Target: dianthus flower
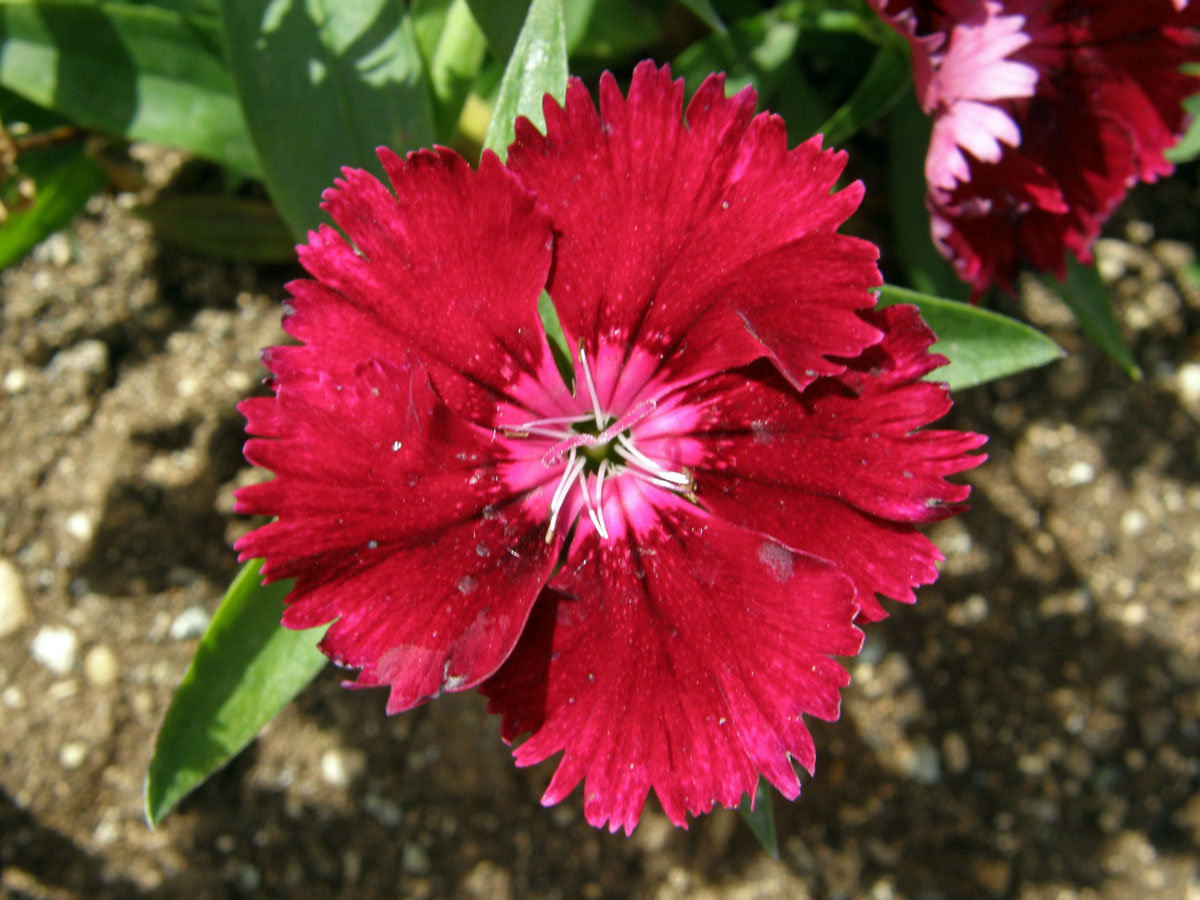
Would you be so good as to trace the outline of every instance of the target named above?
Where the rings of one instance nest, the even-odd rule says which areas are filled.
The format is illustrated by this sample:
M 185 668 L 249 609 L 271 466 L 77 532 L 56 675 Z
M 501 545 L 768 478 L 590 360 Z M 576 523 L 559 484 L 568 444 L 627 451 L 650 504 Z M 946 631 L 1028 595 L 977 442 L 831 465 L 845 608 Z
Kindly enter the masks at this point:
M 643 62 L 625 98 L 609 74 L 601 80 L 599 114 L 582 83 L 571 81 L 563 108 L 546 98 L 546 135 L 519 119 L 507 166 L 486 152 L 476 172 L 449 149 L 380 156 L 395 195 L 368 173 L 347 168 L 322 204 L 347 237 L 324 225 L 298 251 L 312 279 L 294 282 L 283 326 L 302 343 L 266 351 L 273 395 L 245 401 L 248 460 L 276 472 L 275 480 L 239 491 L 238 511 L 278 517 L 238 542 L 241 558 L 264 557 L 266 579 L 295 578 L 283 624 L 302 629 L 333 621 L 320 647 L 338 664 L 361 669 L 356 684 L 389 687 L 388 712 L 405 710 L 447 691 L 481 688 L 507 740 L 532 732 L 514 753 L 521 766 L 564 753 L 543 802 L 559 802 L 583 779 L 587 821 L 632 831 L 651 787 L 675 824 L 753 791 L 760 772 L 789 798 L 800 791 L 793 758 L 812 771 L 815 750 L 801 715 L 836 718 L 847 672 L 831 657 L 859 651 L 857 617 L 882 618 L 876 591 L 911 602 L 913 586 L 934 580 L 938 552 L 912 525 L 955 513 L 969 490 L 943 478 L 978 463 L 976 434 L 921 429 L 951 406 L 944 386 L 918 380 L 945 360 L 926 352 L 933 338 L 912 307 L 875 310 L 876 248 L 835 231 L 861 201 L 861 184 L 832 191 L 845 160 L 813 139 L 788 152 L 780 118 L 755 112 L 752 89 L 727 99 L 719 75 L 704 81 L 681 120 L 682 82 Z M 537 312 L 542 289 L 551 296 L 569 344 L 572 385 L 564 384 Z
M 1164 155 L 1186 129 L 1182 101 L 1200 88 L 1197 78 L 1179 72 L 1183 63 L 1200 59 L 1200 7 L 1185 0 L 979 0 L 871 0 L 883 18 L 908 39 L 913 52 L 914 81 L 919 102 L 934 121 L 925 167 L 934 242 L 978 294 L 994 283 L 1008 288 L 1022 264 L 1061 275 L 1067 251 L 1086 263 L 1101 226 L 1132 185 L 1173 172 Z

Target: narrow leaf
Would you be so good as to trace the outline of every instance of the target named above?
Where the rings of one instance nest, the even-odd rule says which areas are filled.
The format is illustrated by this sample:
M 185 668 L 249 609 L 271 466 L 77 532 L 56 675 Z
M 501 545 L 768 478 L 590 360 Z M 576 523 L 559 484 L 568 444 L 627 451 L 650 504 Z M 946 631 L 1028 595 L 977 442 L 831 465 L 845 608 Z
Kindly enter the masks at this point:
M 426 76 L 432 91 L 437 140 L 448 144 L 452 140 L 465 101 L 471 87 L 478 75 L 486 54 L 487 44 L 483 33 L 473 18 L 466 0 L 417 0 L 411 7 L 415 36 L 425 65 Z
M 294 242 L 290 232 L 273 206 L 265 201 L 220 194 L 179 194 L 161 193 L 149 204 L 134 210 L 138 215 L 152 224 L 160 237 L 184 249 L 219 259 L 263 263 L 278 263 L 295 259 Z
M 930 373 L 929 380 L 947 383 L 953 389 L 967 388 L 1046 364 L 1064 356 L 1063 350 L 1050 338 L 1029 326 L 1003 315 L 958 301 L 944 299 L 889 285 L 879 288 L 879 306 L 883 307 L 897 303 L 913 304 L 919 308 L 922 316 L 939 339 L 931 350 L 948 358 L 949 364 Z
M 468 0 L 472 14 L 485 35 L 489 46 L 495 58 L 503 63 L 511 57 L 531 5 L 530 0 Z
M 1116 319 L 1108 290 L 1094 266 L 1086 266 L 1076 260 L 1073 255 L 1067 254 L 1066 279 L 1060 283 L 1048 274 L 1045 279 L 1046 283 L 1072 311 L 1083 330 L 1115 362 L 1134 380 L 1140 380 L 1143 374 L 1129 351 Z
M 133 139 L 177 146 L 247 174 L 257 174 L 258 166 L 223 57 L 219 25 L 214 17 L 155 6 L 90 0 L 6 0 L 0 4 L 0 84 L 34 102 L 61 113 L 79 125 Z
M 708 35 L 681 51 L 671 64 L 673 74 L 683 77 L 688 88 L 694 91 L 711 72 L 724 72 L 727 95 L 753 84 L 759 95 L 759 105 L 780 115 L 787 124 L 789 143 L 797 143 L 813 135 L 818 125 L 828 117 L 828 106 L 808 81 L 797 63 L 797 47 L 803 32 L 801 25 L 776 9 L 738 19 L 725 31 Z
M 1200 94 L 1196 94 L 1185 100 L 1183 104 L 1191 119 L 1188 129 L 1177 144 L 1172 148 L 1166 151 L 1165 155 L 1168 160 L 1177 165 L 1193 161 L 1200 156 Z
M 549 92 L 560 102 L 564 100 L 568 73 L 566 40 L 561 0 L 533 0 L 502 78 L 496 103 L 484 142 L 484 148 L 494 150 L 503 160 L 514 135 L 514 122 L 518 116 L 526 116 L 540 129 L 544 129 L 543 96 Z
M 84 206 L 89 198 L 105 184 L 106 173 L 80 146 L 63 153 L 56 153 L 54 164 L 38 165 L 29 159 L 22 159 L 22 171 L 34 180 L 36 191 L 32 205 L 18 212 L 12 212 L 0 231 L 0 270 L 19 260 L 33 247 L 56 230 L 67 224 Z
M 585 5 L 577 1 L 563 5 L 568 49 L 572 59 L 577 56 L 605 60 L 610 60 L 633 56 L 653 44 L 661 41 L 663 34 L 661 20 L 634 0 L 588 0 L 594 7 L 584 29 L 572 28 L 572 11 Z
M 722 34 L 726 33 L 726 28 L 721 18 L 710 0 L 682 0 L 682 4 L 687 8 L 698 18 L 713 30 Z
M 863 128 L 886 114 L 900 99 L 908 88 L 911 80 L 911 62 L 903 47 L 894 42 L 889 42 L 879 48 L 869 69 L 851 97 L 817 130 L 825 136 L 825 145 L 839 145 Z
M 145 816 L 154 827 L 181 799 L 244 748 L 267 722 L 317 675 L 327 659 L 315 648 L 324 628 L 296 632 L 281 627 L 282 602 L 292 585 L 289 580 L 262 587 L 258 574 L 261 559 L 246 563 L 223 599 L 173 699 L 160 729 L 144 788 Z
M 357 0 L 351 3 L 328 0 L 222 0 L 223 22 L 231 70 L 270 194 L 296 237 L 324 221 L 317 202 L 344 165 L 364 168 L 383 175 L 374 150 L 381 144 L 401 152 L 434 143 L 433 106 L 409 16 L 402 0 Z
M 764 780 L 759 778 L 752 803 L 749 795 L 745 795 L 739 806 L 738 811 L 763 849 L 774 859 L 779 859 L 778 838 L 770 789 Z

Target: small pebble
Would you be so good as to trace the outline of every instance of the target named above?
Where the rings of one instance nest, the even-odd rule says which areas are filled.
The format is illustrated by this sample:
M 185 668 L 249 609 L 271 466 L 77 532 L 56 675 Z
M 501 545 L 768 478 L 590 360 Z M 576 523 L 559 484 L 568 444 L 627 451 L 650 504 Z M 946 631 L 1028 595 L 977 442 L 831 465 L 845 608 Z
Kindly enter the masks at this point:
M 44 626 L 36 634 L 30 646 L 30 652 L 35 660 L 57 675 L 65 675 L 75 667 L 78 644 L 78 640 L 74 632 L 67 626 Z
M 1136 508 L 1125 510 L 1120 519 L 1120 527 L 1123 534 L 1132 537 L 1142 534 L 1148 526 L 1149 522 L 1149 518 L 1145 512 Z
M 3 381 L 3 387 L 6 392 L 14 395 L 20 393 L 27 387 L 28 381 L 28 377 L 24 369 L 17 368 L 8 371 L 5 375 Z
M 913 744 L 911 754 L 906 761 L 907 775 L 916 782 L 923 785 L 934 785 L 941 781 L 941 761 L 937 750 L 931 745 L 923 741 Z
M 363 805 L 365 810 L 382 825 L 387 828 L 397 828 L 403 820 L 402 810 L 397 803 L 373 791 L 368 791 L 363 798 Z
M 976 625 L 987 618 L 989 609 L 987 600 L 982 594 L 970 594 L 963 602 L 951 606 L 947 613 L 947 619 L 954 625 L 961 627 Z
M 100 687 L 110 686 L 117 681 L 119 668 L 116 656 L 110 648 L 105 645 L 97 645 L 88 651 L 84 659 L 83 668 L 85 677 L 93 686 Z
M 401 864 L 404 871 L 410 874 L 419 876 L 428 874 L 432 868 L 431 862 L 427 852 L 419 844 L 409 843 L 404 846 L 402 853 Z
M 1066 484 L 1070 486 L 1078 486 L 1090 483 L 1096 478 L 1096 470 L 1094 465 L 1089 462 L 1080 460 L 1073 463 L 1069 466 L 1066 472 Z
M 23 709 L 26 704 L 23 692 L 17 686 L 13 685 L 5 688 L 0 695 L 0 699 L 7 708 L 14 709 Z
M 180 613 L 172 622 L 169 629 L 169 636 L 175 640 L 187 640 L 201 637 L 207 628 L 210 621 L 209 613 L 203 608 L 198 606 L 192 606 Z
M 94 534 L 94 526 L 88 514 L 82 511 L 69 515 L 64 524 L 64 529 L 70 536 L 82 542 L 90 541 Z
M 83 765 L 88 753 L 87 745 L 78 741 L 72 741 L 61 746 L 59 754 L 59 762 L 65 769 L 74 770 Z
M 9 561 L 0 559 L 0 638 L 6 637 L 19 629 L 29 618 L 30 614 L 19 572 Z
M 88 387 L 108 372 L 109 366 L 109 351 L 107 345 L 98 340 L 93 339 L 82 341 L 71 347 L 60 351 L 54 355 L 46 369 L 47 375 L 54 380 L 73 378 L 80 382 L 79 387 Z
M 1176 374 L 1176 389 L 1181 401 L 1190 405 L 1200 404 L 1200 363 L 1187 363 L 1180 366 Z
M 948 732 L 944 737 L 942 743 L 942 756 L 947 770 L 954 774 L 963 774 L 969 769 L 970 765 L 969 749 L 966 741 L 962 735 L 957 732 Z
M 335 748 L 326 751 L 322 756 L 320 762 L 321 777 L 332 787 L 345 788 L 362 773 L 366 765 L 365 757 L 359 752 L 340 748 Z

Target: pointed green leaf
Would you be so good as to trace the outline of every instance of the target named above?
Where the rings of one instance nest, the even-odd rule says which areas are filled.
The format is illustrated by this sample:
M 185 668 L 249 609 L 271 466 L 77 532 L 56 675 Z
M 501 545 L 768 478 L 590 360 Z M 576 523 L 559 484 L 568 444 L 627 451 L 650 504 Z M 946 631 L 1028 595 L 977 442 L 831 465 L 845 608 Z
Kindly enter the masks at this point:
M 879 307 L 900 303 L 917 305 L 924 319 L 939 339 L 931 351 L 945 355 L 951 363 L 930 373 L 929 380 L 947 383 L 954 390 L 970 387 L 1046 364 L 1064 356 L 1064 352 L 1053 340 L 1029 326 L 1003 315 L 958 301 L 944 299 L 889 285 L 879 288 Z
M 1196 94 L 1184 101 L 1184 107 L 1191 117 L 1189 128 L 1177 144 L 1165 153 L 1166 158 L 1176 165 L 1190 162 L 1200 156 L 1200 94 Z
M 453 137 L 466 98 L 478 75 L 486 54 L 487 45 L 484 35 L 472 16 L 466 0 L 416 0 L 411 7 L 415 36 L 425 65 L 426 76 L 432 91 L 437 137 L 438 142 L 449 143 Z
M 552 94 L 560 103 L 564 100 L 568 75 L 567 52 L 563 13 L 561 0 L 533 0 L 502 78 L 496 103 L 484 142 L 484 148 L 493 150 L 504 160 L 508 144 L 514 139 L 514 122 L 518 116 L 526 116 L 540 129 L 545 129 L 542 102 L 545 94 Z
M 576 0 L 563 6 L 568 49 L 572 59 L 578 56 L 604 60 L 610 60 L 633 56 L 651 45 L 661 41 L 663 33 L 661 19 L 635 0 L 587 0 L 586 4 Z M 580 7 L 593 6 L 587 21 L 582 23 L 572 18 L 580 15 Z
M 686 7 L 698 18 L 715 31 L 722 34 L 726 33 L 726 26 L 710 0 L 681 0 L 682 4 Z
M 797 143 L 813 135 L 818 125 L 828 117 L 828 105 L 807 80 L 797 61 L 797 47 L 803 32 L 802 26 L 777 8 L 735 20 L 725 32 L 709 34 L 681 51 L 671 64 L 672 73 L 685 79 L 685 87 L 693 92 L 711 72 L 725 72 L 725 88 L 728 95 L 752 84 L 759 93 L 759 108 L 768 108 L 782 117 L 787 125 L 789 143 Z
M 886 114 L 903 96 L 911 81 L 911 61 L 904 47 L 893 41 L 879 47 L 869 69 L 851 97 L 817 130 L 824 135 L 826 147 L 840 145 L 860 130 Z
M 262 586 L 257 572 L 263 560 L 253 560 L 243 567 L 220 604 L 173 699 L 159 732 L 144 788 L 145 816 L 154 827 L 181 799 L 246 746 L 269 720 L 317 675 L 327 659 L 315 648 L 324 628 L 295 632 L 281 627 L 282 601 L 293 585 L 289 580 Z
M 1134 380 L 1140 380 L 1143 374 L 1129 351 L 1115 316 L 1108 290 L 1094 266 L 1086 266 L 1076 260 L 1072 254 L 1067 254 L 1066 279 L 1060 283 L 1051 275 L 1045 276 L 1045 282 L 1072 311 L 1086 334 Z
M 0 84 L 40 105 L 58 111 L 79 125 L 136 140 L 152 141 L 179 147 L 253 175 L 259 169 L 223 57 L 219 25 L 215 17 L 155 6 L 90 0 L 4 0 L 0 5 Z
M 401 152 L 434 143 L 433 102 L 404 0 L 222 0 L 223 22 L 231 70 L 270 194 L 295 236 L 300 237 L 324 220 L 318 206 L 322 191 L 333 183 L 343 166 L 361 167 L 383 176 L 374 151 L 380 144 Z
M 766 782 L 760 776 L 752 803 L 749 795 L 745 795 L 739 806 L 738 811 L 764 850 L 774 859 L 779 859 L 778 838 L 770 789 Z
M 67 224 L 84 206 L 90 197 L 106 183 L 106 173 L 81 147 L 77 146 L 21 159 L 23 173 L 32 178 L 37 190 L 30 208 L 10 213 L 8 220 L 0 229 L 0 270 L 20 259 L 33 247 L 56 230 Z
M 472 14 L 485 35 L 489 46 L 495 58 L 503 63 L 511 57 L 531 4 L 529 0 L 468 0 Z

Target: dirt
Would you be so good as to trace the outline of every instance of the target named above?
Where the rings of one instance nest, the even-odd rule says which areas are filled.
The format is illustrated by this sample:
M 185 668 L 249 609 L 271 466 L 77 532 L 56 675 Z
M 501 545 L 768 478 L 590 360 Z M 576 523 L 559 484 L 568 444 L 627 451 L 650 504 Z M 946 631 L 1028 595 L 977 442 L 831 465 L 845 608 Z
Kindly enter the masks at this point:
M 1200 232 L 1185 180 L 1140 194 L 1160 232 L 1132 217 L 1113 226 L 1098 252 L 1146 379 L 1133 383 L 1077 334 L 1064 310 L 1029 286 L 1016 310 L 1052 333 L 1072 354 L 1055 367 L 961 393 L 951 425 L 990 433 L 989 462 L 972 474 L 973 510 L 932 530 L 947 557 L 939 583 L 871 629 L 837 724 L 815 723 L 819 770 L 796 803 L 777 802 L 782 857 L 765 856 L 734 812 L 721 811 L 678 831 L 651 802 L 632 839 L 593 830 L 582 819 L 579 792 L 552 810 L 537 803 L 552 768 L 515 769 L 479 696 L 461 693 L 389 720 L 380 693 L 343 691 L 336 671 L 327 670 L 242 754 L 152 832 L 142 819 L 141 788 L 156 729 L 205 623 L 237 567 L 229 544 L 249 526 L 231 513 L 233 487 L 256 477 L 240 458 L 242 420 L 233 408 L 262 378 L 256 350 L 278 339 L 281 286 L 295 270 L 217 264 L 159 245 L 124 197 L 95 199 L 83 217 L 0 278 L 0 717 L 0 898 L 460 897 L 465 898 L 1018 898 L 1200 898 L 1200 330 L 1200 281 L 1187 237 Z

